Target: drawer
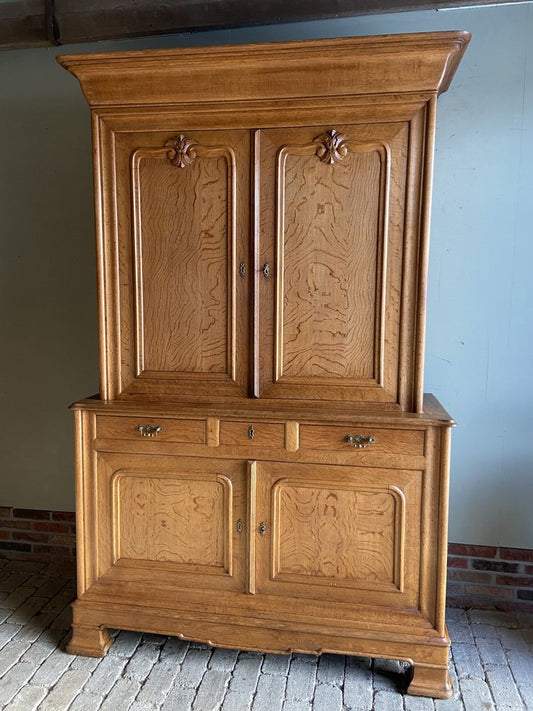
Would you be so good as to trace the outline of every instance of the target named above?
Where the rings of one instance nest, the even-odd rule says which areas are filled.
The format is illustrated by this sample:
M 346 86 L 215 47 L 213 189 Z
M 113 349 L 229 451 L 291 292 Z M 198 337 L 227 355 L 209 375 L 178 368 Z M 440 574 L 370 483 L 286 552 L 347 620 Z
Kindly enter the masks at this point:
M 425 452 L 425 432 L 421 430 L 393 429 L 385 429 L 368 426 L 361 427 L 357 426 L 319 425 L 309 425 L 301 424 L 300 429 L 300 449 L 365 452 L 370 453 L 423 456 Z
M 285 427 L 284 423 L 271 423 L 247 421 L 245 422 L 226 421 L 222 420 L 220 423 L 220 445 L 253 445 L 271 447 L 284 448 L 285 444 Z
M 206 444 L 206 421 L 202 419 L 168 419 L 148 416 L 130 417 L 108 416 L 98 416 L 97 421 L 97 438 L 104 438 L 186 443 L 197 444 Z

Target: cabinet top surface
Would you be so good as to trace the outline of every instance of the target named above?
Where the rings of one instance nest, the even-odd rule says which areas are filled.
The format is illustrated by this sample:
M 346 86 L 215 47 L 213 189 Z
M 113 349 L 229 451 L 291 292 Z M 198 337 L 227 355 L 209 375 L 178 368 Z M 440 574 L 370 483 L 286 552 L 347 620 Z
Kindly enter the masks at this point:
M 455 425 L 454 421 L 434 396 L 426 393 L 424 397 L 424 412 L 419 414 L 399 411 L 378 411 L 356 407 L 350 408 L 343 404 L 342 409 L 327 407 L 314 403 L 306 407 L 283 403 L 267 404 L 255 399 L 249 399 L 241 402 L 199 403 L 178 403 L 131 400 L 104 401 L 96 396 L 74 403 L 71 409 L 75 410 L 80 409 L 102 414 L 120 415 L 203 418 L 212 417 L 233 419 L 286 420 L 294 419 L 309 422 L 333 423 L 354 422 L 362 423 L 366 422 L 403 427 L 415 427 L 423 425 Z
M 470 39 L 470 34 L 464 31 L 405 34 L 208 47 L 68 55 L 58 56 L 58 62 L 79 79 L 90 106 L 165 104 L 180 104 L 194 101 L 243 100 L 315 96 L 343 96 L 367 94 L 419 92 L 441 93 L 446 90 Z

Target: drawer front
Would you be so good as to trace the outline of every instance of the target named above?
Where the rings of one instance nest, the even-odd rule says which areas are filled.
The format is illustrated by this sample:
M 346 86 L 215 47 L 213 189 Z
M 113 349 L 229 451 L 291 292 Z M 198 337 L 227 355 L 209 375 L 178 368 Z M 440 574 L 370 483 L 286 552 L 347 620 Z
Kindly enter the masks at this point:
M 346 426 L 300 425 L 300 449 L 339 451 L 350 452 L 351 450 L 371 453 L 404 455 L 424 455 L 425 432 L 420 430 L 388 429 L 375 428 L 370 426 L 361 427 L 357 426 Z
M 281 448 L 285 447 L 285 425 L 282 423 L 269 423 L 250 421 L 243 422 L 226 421 L 222 420 L 220 423 L 220 445 L 252 445 Z
M 202 419 L 169 419 L 154 417 L 134 417 L 101 416 L 97 418 L 97 437 L 102 438 L 172 442 L 195 444 L 206 444 L 206 421 Z

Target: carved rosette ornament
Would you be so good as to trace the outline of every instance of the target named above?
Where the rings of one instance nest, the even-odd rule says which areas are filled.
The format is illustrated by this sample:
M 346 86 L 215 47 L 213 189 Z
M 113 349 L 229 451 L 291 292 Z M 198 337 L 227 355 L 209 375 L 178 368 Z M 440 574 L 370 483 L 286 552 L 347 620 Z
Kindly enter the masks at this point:
M 325 163 L 332 164 L 342 161 L 348 153 L 348 148 L 347 143 L 349 137 L 333 129 L 317 137 L 314 141 L 317 145 L 316 154 L 321 161 Z
M 178 167 L 183 168 L 193 163 L 197 156 L 194 146 L 198 143 L 192 139 L 188 138 L 182 134 L 175 136 L 165 142 L 165 147 L 169 148 L 167 155 L 168 158 L 172 164 Z

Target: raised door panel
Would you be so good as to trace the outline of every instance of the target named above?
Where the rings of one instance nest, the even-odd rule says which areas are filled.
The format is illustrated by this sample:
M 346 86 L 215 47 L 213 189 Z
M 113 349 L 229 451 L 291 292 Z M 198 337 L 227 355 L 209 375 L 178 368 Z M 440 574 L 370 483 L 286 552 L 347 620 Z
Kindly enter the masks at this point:
M 260 172 L 259 201 L 260 266 L 269 265 L 259 277 L 257 323 L 259 381 L 258 394 L 267 397 L 360 401 L 393 404 L 399 403 L 400 303 L 402 272 L 405 193 L 409 131 L 406 123 L 262 130 L 256 134 L 256 163 Z
M 116 135 L 117 166 L 123 176 L 118 182 L 118 218 L 120 301 L 120 392 L 127 395 L 135 394 L 203 396 L 246 394 L 248 379 L 248 280 L 240 275 L 239 264 L 247 262 L 249 227 L 248 223 L 249 141 L 248 131 L 188 131 L 171 133 L 155 132 Z
M 238 530 L 237 521 L 244 518 L 244 464 L 232 461 L 218 462 L 211 460 L 180 458 L 167 456 L 111 454 L 97 453 L 95 489 L 97 494 L 94 534 L 97 544 L 96 579 L 105 575 L 109 581 L 116 570 L 117 582 L 127 569 L 129 578 L 141 584 L 149 584 L 159 572 L 165 571 L 166 580 L 170 575 L 176 586 L 217 590 L 243 590 L 243 536 Z
M 255 537 L 257 568 L 256 592 L 312 598 L 403 607 L 417 605 L 420 567 L 419 553 L 422 471 L 369 469 L 303 464 L 261 463 L 257 465 L 257 532 Z

